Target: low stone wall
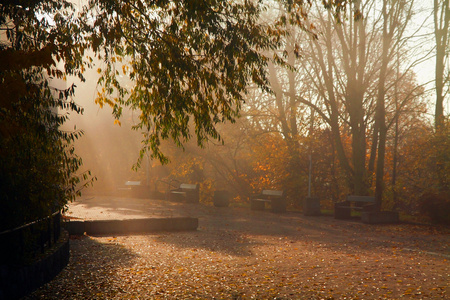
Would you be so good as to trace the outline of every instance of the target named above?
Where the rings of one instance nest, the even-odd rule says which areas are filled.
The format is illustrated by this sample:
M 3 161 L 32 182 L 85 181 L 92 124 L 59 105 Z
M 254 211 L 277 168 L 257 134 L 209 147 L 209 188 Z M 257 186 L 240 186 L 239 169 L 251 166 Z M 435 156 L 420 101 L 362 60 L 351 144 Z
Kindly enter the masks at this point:
M 0 265 L 0 300 L 17 299 L 26 295 L 53 279 L 68 263 L 70 255 L 69 246 L 69 236 L 67 232 L 63 230 L 58 243 L 54 245 L 44 257 L 37 261 L 29 265 L 20 266 L 18 265 Z
M 173 218 L 152 218 L 138 219 L 116 220 L 97 220 L 73 221 L 64 222 L 63 225 L 70 234 L 75 235 L 81 235 L 85 233 L 89 235 L 125 234 L 136 233 L 166 231 L 183 231 L 196 230 L 198 227 L 198 218 L 184 217 L 175 217 Z
M 390 211 L 381 211 L 379 212 L 362 212 L 361 217 L 362 222 L 368 224 L 383 224 L 398 223 L 399 221 L 399 216 L 398 212 Z

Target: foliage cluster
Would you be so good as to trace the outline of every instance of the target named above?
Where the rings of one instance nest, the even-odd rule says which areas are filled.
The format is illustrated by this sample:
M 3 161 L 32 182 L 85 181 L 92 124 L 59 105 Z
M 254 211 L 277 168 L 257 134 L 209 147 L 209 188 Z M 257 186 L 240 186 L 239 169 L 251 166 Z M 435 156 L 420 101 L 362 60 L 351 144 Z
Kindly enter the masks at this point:
M 266 33 L 274 29 L 257 23 L 262 7 L 258 1 L 160 1 L 156 2 L 143 0 L 130 1 L 112 0 L 109 1 L 92 1 L 89 12 L 95 20 L 94 29 L 91 37 L 94 50 L 103 61 L 105 66 L 99 70 L 101 76 L 99 83 L 102 87 L 96 101 L 101 105 L 108 104 L 112 106 L 115 117 L 120 118 L 123 106 L 127 106 L 140 112 L 139 121 L 133 129 L 146 131 L 141 159 L 145 151 L 150 153 L 151 157 L 167 163 L 167 158 L 159 148 L 162 140 L 170 138 L 179 146 L 188 141 L 194 132 L 200 146 L 208 138 L 221 139 L 215 127 L 220 122 L 236 120 L 248 84 L 253 81 L 261 87 L 265 86 L 267 82 L 265 68 L 268 59 L 260 54 L 264 50 L 275 48 L 280 38 Z M 133 86 L 129 86 L 121 80 L 122 75 L 133 81 Z M 192 119 L 195 126 L 189 127 Z M 118 61 L 123 68 L 118 67 Z
M 419 134 L 412 136 L 409 145 L 405 145 L 404 154 L 401 161 L 402 167 L 402 181 L 396 186 L 399 196 L 403 201 L 399 201 L 398 205 L 407 205 L 409 209 L 413 209 L 426 215 L 433 220 L 442 223 L 450 224 L 450 138 L 449 123 L 447 122 L 439 133 L 435 133 L 428 128 Z
M 82 162 L 74 153 L 72 142 L 81 135 L 82 131 L 64 132 L 59 127 L 67 121 L 69 112 L 82 113 L 82 108 L 78 107 L 71 99 L 74 93 L 74 86 L 56 86 L 68 75 L 82 76 L 83 64 L 81 60 L 85 47 L 70 3 L 65 1 L 3 1 L 0 5 L 0 29 L 2 33 L 0 47 L 0 171 L 0 204 L 2 208 L 0 218 L 0 230 L 8 229 L 49 215 L 54 211 L 64 208 L 67 202 L 74 198 L 79 188 L 78 184 L 82 179 L 87 180 L 90 174 L 76 174 Z M 64 67 L 57 68 L 57 61 L 64 62 Z

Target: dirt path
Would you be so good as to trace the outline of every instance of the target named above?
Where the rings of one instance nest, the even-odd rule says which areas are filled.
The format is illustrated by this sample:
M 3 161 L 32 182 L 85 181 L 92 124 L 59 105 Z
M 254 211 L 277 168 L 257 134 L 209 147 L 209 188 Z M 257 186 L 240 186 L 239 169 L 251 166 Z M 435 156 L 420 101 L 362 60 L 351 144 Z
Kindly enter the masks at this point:
M 334 220 L 330 217 L 306 217 L 297 213 L 275 214 L 268 212 L 253 212 L 247 209 L 235 208 L 218 208 L 201 205 L 176 204 L 159 201 L 128 200 L 124 205 L 118 199 L 114 211 L 107 205 L 107 199 L 90 200 L 93 202 L 83 208 L 100 213 L 105 210 L 119 218 L 121 214 L 141 216 L 158 213 L 199 217 L 200 227 L 196 232 L 164 233 L 144 235 L 97 237 L 73 237 L 71 241 L 71 259 L 67 268 L 51 282 L 31 295 L 26 299 L 375 299 L 450 299 L 450 229 L 406 224 L 373 226 L 353 221 Z

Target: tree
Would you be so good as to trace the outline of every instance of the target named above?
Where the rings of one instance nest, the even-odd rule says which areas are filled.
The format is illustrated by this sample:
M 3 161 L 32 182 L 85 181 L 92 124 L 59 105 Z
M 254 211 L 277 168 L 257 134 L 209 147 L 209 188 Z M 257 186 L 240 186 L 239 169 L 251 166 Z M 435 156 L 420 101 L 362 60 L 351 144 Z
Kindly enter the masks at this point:
M 308 21 L 314 32 L 298 42 L 304 50 L 296 66 L 298 71 L 306 75 L 316 96 L 306 98 L 299 94 L 295 95 L 298 101 L 311 107 L 330 127 L 333 134 L 336 152 L 348 183 L 349 191 L 358 194 L 369 194 L 372 186 L 372 175 L 378 172 L 377 195 L 380 203 L 382 192 L 384 171 L 383 170 L 387 129 L 393 123 L 387 117 L 393 114 L 385 109 L 395 109 L 388 97 L 396 79 L 392 76 L 395 54 L 400 51 L 404 52 L 409 38 L 405 34 L 412 12 L 412 3 L 403 1 L 386 1 L 381 2 L 382 10 L 376 10 L 377 1 L 345 1 L 339 6 L 326 5 L 327 11 L 318 5 L 311 8 L 308 13 Z M 349 131 L 352 142 L 350 152 L 344 147 L 342 140 Z M 408 56 L 402 66 L 407 70 L 416 63 Z M 369 161 L 367 154 L 368 146 L 371 146 Z
M 264 68 L 269 60 L 261 54 L 262 50 L 272 49 L 278 45 L 278 35 L 275 29 L 258 23 L 258 18 L 263 8 L 259 2 L 245 1 L 241 2 L 219 1 L 152 1 L 140 0 L 132 1 L 112 0 L 92 1 L 90 9 L 96 12 L 92 16 L 94 20 L 92 33 L 90 37 L 93 49 L 104 62 L 105 68 L 100 71 L 102 75 L 99 81 L 101 88 L 97 101 L 100 105 L 107 104 L 112 105 L 115 118 L 120 118 L 123 106 L 128 106 L 141 112 L 138 124 L 133 128 L 148 131 L 148 135 L 144 137 L 141 159 L 145 151 L 150 151 L 151 157 L 167 162 L 167 157 L 159 150 L 160 140 L 171 138 L 177 145 L 181 145 L 191 138 L 189 121 L 195 122 L 194 130 L 199 146 L 210 137 L 220 140 L 220 136 L 215 127 L 216 123 L 235 120 L 241 107 L 248 84 L 252 81 L 264 88 L 268 82 Z M 133 81 L 133 87 L 128 88 L 120 81 L 120 76 L 127 76 Z M 121 70 L 115 67 L 118 61 L 122 64 Z
M 252 128 L 249 124 L 249 119 L 244 116 L 237 120 L 235 124 L 221 124 L 218 129 L 226 142 L 225 144 L 210 141 L 207 146 L 204 155 L 207 162 L 211 167 L 212 170 L 209 175 L 214 181 L 214 185 L 216 189 L 225 189 L 229 191 L 240 199 L 247 199 L 253 192 L 251 184 L 255 176 L 252 166 L 253 161 L 252 152 L 254 143 Z
M 48 215 L 55 210 L 63 208 L 68 201 L 74 198 L 78 191 L 78 184 L 82 178 L 87 178 L 89 174 L 76 174 L 82 160 L 75 155 L 72 142 L 80 136 L 81 132 L 63 132 L 59 128 L 68 118 L 67 111 L 83 112 L 70 98 L 74 92 L 74 86 L 63 88 L 54 86 L 56 79 L 62 79 L 67 75 L 77 75 L 82 77 L 83 63 L 81 59 L 85 48 L 77 20 L 68 1 L 47 1 L 3 1 L 0 5 L 0 28 L 3 38 L 0 44 L 0 161 L 1 171 L 0 182 L 2 213 L 0 219 L 0 229 L 7 229 Z M 57 68 L 57 61 L 65 63 L 62 69 Z
M 376 69 L 376 52 L 379 47 L 377 35 L 368 35 L 374 25 L 365 16 L 370 4 L 359 1 L 352 1 L 344 6 L 334 7 L 330 5 L 325 13 L 319 6 L 316 11 L 309 12 L 310 21 L 316 28 L 315 32 L 320 33 L 307 38 L 307 45 L 310 50 L 307 55 L 308 59 L 300 60 L 301 66 L 313 83 L 319 100 L 315 103 L 310 99 L 300 99 L 304 103 L 313 108 L 326 123 L 330 126 L 338 159 L 346 177 L 349 189 L 354 193 L 363 195 L 368 192 L 368 184 L 366 168 L 366 131 L 373 107 L 373 99 L 375 84 L 372 78 Z M 351 154 L 347 155 L 341 136 L 345 136 L 345 131 L 349 131 L 351 135 Z
M 384 190 L 385 157 L 386 153 L 386 143 L 388 128 L 386 121 L 386 96 L 388 88 L 385 83 L 388 77 L 388 73 L 393 71 L 393 64 L 396 60 L 396 52 L 400 47 L 401 41 L 407 25 L 411 17 L 412 7 L 412 3 L 404 1 L 392 1 L 384 0 L 382 6 L 382 43 L 381 64 L 379 72 L 378 86 L 376 102 L 375 120 L 372 144 L 372 150 L 371 157 L 377 156 L 376 181 L 375 186 L 375 193 L 378 209 L 380 209 Z

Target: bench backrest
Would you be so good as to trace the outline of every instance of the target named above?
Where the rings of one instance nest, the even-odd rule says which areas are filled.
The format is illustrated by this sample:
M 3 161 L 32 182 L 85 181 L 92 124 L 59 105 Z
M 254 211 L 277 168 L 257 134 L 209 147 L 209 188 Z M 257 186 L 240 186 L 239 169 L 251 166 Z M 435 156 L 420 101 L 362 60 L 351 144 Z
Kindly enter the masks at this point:
M 352 202 L 361 202 L 370 203 L 374 203 L 376 202 L 376 198 L 373 196 L 362 196 L 348 195 L 347 197 L 347 201 Z
M 266 196 L 277 197 L 282 197 L 284 192 L 285 191 L 273 190 L 263 190 L 262 193 L 262 195 Z
M 140 186 L 141 184 L 141 182 L 139 181 L 126 181 L 125 184 L 127 186 Z
M 180 189 L 187 190 L 194 190 L 198 189 L 198 185 L 196 184 L 187 184 L 183 183 L 181 184 L 180 185 Z

